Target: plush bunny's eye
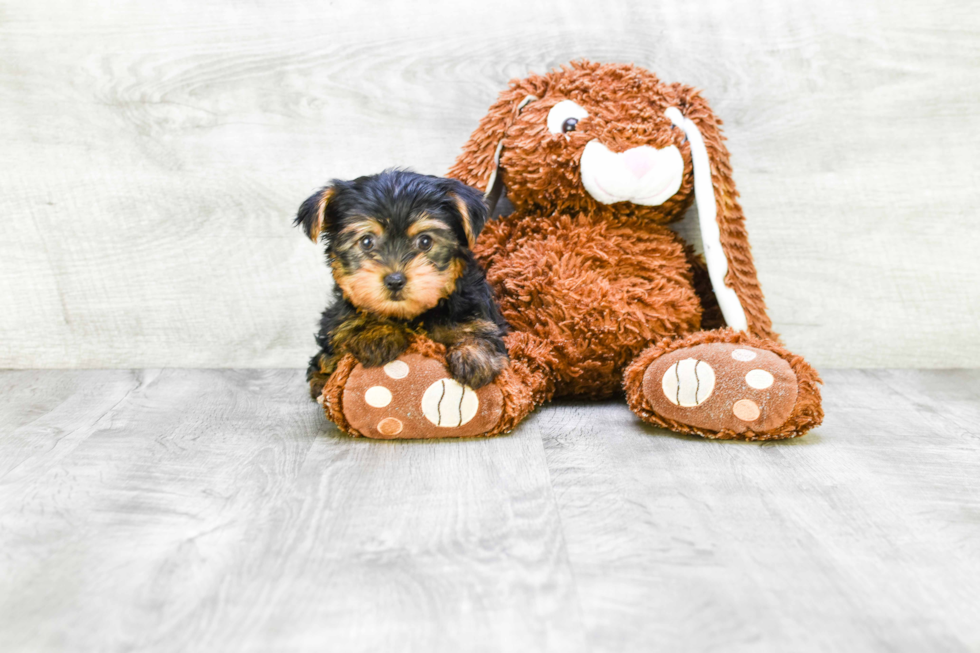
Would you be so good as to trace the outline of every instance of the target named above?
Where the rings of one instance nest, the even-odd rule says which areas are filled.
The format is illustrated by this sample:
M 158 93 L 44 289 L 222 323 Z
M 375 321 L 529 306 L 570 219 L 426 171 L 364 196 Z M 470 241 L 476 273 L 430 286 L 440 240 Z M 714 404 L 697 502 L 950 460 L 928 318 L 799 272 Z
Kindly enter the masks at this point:
M 548 114 L 547 125 L 550 132 L 554 134 L 560 134 L 574 131 L 578 122 L 589 115 L 587 111 L 576 103 L 569 100 L 563 100 L 554 105 Z

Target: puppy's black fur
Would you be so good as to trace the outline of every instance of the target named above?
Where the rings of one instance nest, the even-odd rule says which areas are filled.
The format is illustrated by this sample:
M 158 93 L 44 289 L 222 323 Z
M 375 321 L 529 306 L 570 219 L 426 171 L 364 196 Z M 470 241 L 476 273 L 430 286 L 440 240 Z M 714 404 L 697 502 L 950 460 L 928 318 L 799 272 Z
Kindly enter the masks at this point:
M 450 374 L 461 383 L 477 389 L 493 381 L 508 362 L 503 336 L 507 329 L 491 288 L 469 248 L 487 220 L 487 207 L 480 192 L 457 181 L 400 170 L 389 170 L 349 181 L 334 180 L 302 204 L 295 221 L 311 239 L 325 241 L 327 260 L 336 282 L 333 301 L 323 313 L 316 341 L 321 350 L 311 359 L 307 375 L 313 399 L 318 397 L 340 358 L 348 352 L 367 368 L 387 364 L 406 351 L 412 335 L 423 334 L 446 346 Z

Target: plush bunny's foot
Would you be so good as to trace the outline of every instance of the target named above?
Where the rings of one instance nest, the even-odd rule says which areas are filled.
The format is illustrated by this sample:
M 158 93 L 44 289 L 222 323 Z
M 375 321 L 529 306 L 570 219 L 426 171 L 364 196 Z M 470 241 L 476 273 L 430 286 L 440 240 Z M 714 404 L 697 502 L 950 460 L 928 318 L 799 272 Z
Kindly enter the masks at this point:
M 452 379 L 445 364 L 445 348 L 421 337 L 412 343 L 407 352 L 385 366 L 365 368 L 349 355 L 342 358 L 324 388 L 320 399 L 328 418 L 349 434 L 384 439 L 400 439 L 490 436 L 510 431 L 540 402 L 550 397 L 549 378 L 534 360 L 514 360 L 492 383 L 475 390 Z M 505 339 L 513 352 L 522 355 L 532 353 L 541 355 L 524 334 L 512 334 Z
M 676 340 L 666 340 L 640 354 L 627 370 L 625 380 L 627 395 L 631 408 L 645 421 L 677 431 L 698 434 L 708 438 L 759 440 L 780 439 L 799 436 L 820 423 L 823 416 L 816 372 L 801 358 L 791 354 L 776 343 L 727 329 L 713 332 L 701 332 Z
M 354 432 L 373 438 L 401 439 L 475 436 L 487 433 L 498 423 L 502 414 L 502 393 L 493 383 L 475 390 L 452 379 L 442 361 L 417 354 L 407 354 L 382 367 L 366 368 L 358 364 L 349 377 L 342 396 L 343 411 Z

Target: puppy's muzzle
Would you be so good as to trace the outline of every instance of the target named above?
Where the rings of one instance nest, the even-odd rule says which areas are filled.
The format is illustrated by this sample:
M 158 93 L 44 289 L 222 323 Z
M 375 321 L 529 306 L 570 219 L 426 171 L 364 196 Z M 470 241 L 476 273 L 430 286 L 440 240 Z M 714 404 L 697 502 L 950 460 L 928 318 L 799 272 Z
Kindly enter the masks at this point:
M 404 273 L 400 272 L 394 272 L 385 276 L 383 281 L 386 288 L 393 293 L 402 290 L 407 283 L 407 279 Z

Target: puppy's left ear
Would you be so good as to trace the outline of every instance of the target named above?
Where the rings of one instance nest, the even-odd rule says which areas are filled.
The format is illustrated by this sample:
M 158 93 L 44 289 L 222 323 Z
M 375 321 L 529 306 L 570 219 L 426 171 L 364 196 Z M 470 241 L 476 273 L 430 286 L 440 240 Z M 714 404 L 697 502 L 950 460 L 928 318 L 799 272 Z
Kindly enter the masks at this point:
M 453 198 L 456 208 L 460 214 L 463 227 L 469 247 L 473 247 L 488 218 L 489 210 L 482 192 L 455 179 L 446 179 L 449 189 L 449 195 Z
M 318 242 L 320 236 L 326 227 L 326 215 L 328 204 L 335 193 L 335 189 L 332 185 L 328 185 L 312 195 L 301 206 L 294 221 L 294 226 L 301 226 L 306 234 L 314 243 Z

